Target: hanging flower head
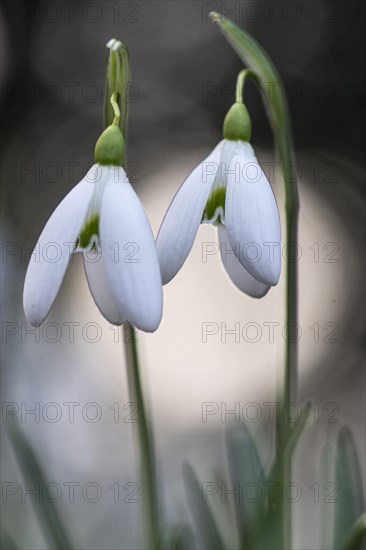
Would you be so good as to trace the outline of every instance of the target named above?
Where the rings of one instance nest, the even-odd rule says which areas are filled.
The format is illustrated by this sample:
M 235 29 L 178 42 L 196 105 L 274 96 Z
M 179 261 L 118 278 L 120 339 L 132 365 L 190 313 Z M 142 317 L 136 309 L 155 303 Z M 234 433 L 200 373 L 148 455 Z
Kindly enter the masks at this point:
M 110 323 L 118 325 L 128 322 L 147 332 L 155 331 L 159 325 L 162 314 L 162 288 L 160 271 L 153 234 L 142 205 L 129 182 L 123 166 L 124 158 L 124 138 L 119 127 L 120 113 L 114 92 L 111 101 L 115 116 L 112 124 L 107 127 L 98 140 L 95 149 L 95 163 L 85 176 L 60 203 L 48 221 L 41 234 L 29 264 L 25 279 L 23 299 L 25 315 L 30 323 L 35 326 L 41 324 L 48 314 L 58 293 L 72 254 L 77 251 L 83 254 L 84 264 L 90 290 L 101 313 Z M 50 249 L 57 251 L 51 256 Z
M 239 289 L 253 297 L 263 297 L 271 287 L 278 283 L 281 269 L 281 231 L 279 214 L 275 198 L 270 185 L 257 160 L 252 147 L 249 142 L 251 135 L 251 124 L 248 112 L 242 101 L 242 84 L 249 71 L 242 71 L 238 78 L 236 102 L 227 113 L 223 126 L 224 139 L 219 143 L 205 160 L 195 168 L 184 182 L 173 199 L 160 228 L 157 239 L 157 248 L 164 285 L 168 283 L 177 273 L 183 265 L 193 245 L 200 223 L 212 223 L 218 227 L 218 235 L 222 262 L 230 278 Z

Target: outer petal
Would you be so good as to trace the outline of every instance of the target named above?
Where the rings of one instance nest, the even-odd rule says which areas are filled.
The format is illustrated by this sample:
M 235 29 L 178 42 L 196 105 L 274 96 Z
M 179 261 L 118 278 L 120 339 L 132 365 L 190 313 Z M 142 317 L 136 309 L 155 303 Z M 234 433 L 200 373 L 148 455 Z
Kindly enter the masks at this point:
M 40 236 L 29 263 L 24 284 L 23 301 L 25 314 L 28 320 L 32 325 L 36 326 L 42 323 L 51 308 L 59 290 L 78 236 L 83 225 L 86 213 L 93 194 L 94 184 L 90 175 L 93 167 L 81 182 L 73 188 L 58 206 L 49 219 Z
M 271 287 L 257 281 L 241 264 L 232 249 L 228 238 L 226 229 L 221 225 L 218 226 L 218 234 L 220 246 L 220 251 L 222 262 L 227 273 L 234 284 L 242 291 L 248 295 L 255 298 L 261 298 L 268 292 Z
M 224 142 L 222 140 L 206 159 L 195 168 L 183 183 L 174 197 L 168 209 L 161 226 L 157 238 L 157 248 L 162 276 L 163 284 L 168 283 L 177 273 L 183 265 L 193 245 L 214 180 L 219 167 L 222 147 Z
M 111 323 L 117 325 L 123 324 L 126 320 L 120 313 L 118 309 L 115 301 L 111 293 L 106 277 L 105 269 L 101 252 L 97 253 L 88 252 L 84 252 L 83 256 L 85 272 L 87 277 L 89 288 L 97 306 L 102 315 Z
M 111 292 L 121 316 L 140 329 L 149 332 L 155 331 L 161 322 L 163 296 L 160 269 L 154 239 L 151 228 L 141 203 L 132 188 L 123 169 L 118 167 L 118 179 L 112 176 L 110 181 L 107 185 L 103 196 L 100 223 L 100 238 L 106 277 Z
M 277 285 L 281 269 L 281 234 L 280 219 L 276 201 L 270 185 L 259 165 L 250 143 L 238 142 L 238 151 L 231 164 L 227 187 L 225 207 L 225 214 L 226 228 L 231 246 L 237 255 L 242 265 L 259 281 L 267 285 Z

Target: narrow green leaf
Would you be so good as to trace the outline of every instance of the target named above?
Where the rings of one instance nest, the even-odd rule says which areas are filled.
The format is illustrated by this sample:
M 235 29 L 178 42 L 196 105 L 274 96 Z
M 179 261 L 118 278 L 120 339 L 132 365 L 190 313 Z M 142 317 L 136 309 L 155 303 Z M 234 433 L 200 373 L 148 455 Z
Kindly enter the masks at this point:
M 329 549 L 333 549 L 333 525 L 335 516 L 336 498 L 339 498 L 339 494 L 337 490 L 336 497 L 331 499 L 331 502 L 325 502 L 322 507 L 321 536 L 321 548 Z M 324 479 L 324 483 L 332 483 L 329 486 L 332 490 L 337 489 L 335 485 L 335 467 L 336 459 L 335 461 L 336 451 L 335 446 L 328 440 L 326 440 L 323 446 L 321 454 L 321 471 Z
M 242 60 L 256 75 L 256 79 L 265 98 L 265 105 L 269 117 L 275 132 L 285 130 L 284 126 L 288 126 L 290 121 L 284 85 L 276 68 L 268 55 L 256 40 L 252 36 L 229 19 L 213 11 L 210 15 L 211 19 L 219 26 L 227 40 Z
M 253 535 L 255 519 L 258 513 L 258 509 L 261 504 L 261 496 L 263 492 L 265 477 L 264 469 L 258 453 L 257 448 L 251 435 L 245 424 L 238 427 L 229 429 L 227 433 L 227 450 L 231 481 L 231 488 L 237 486 L 239 493 L 239 498 L 235 500 L 235 508 L 238 527 L 243 539 L 249 542 Z
M 342 550 L 366 550 L 366 518 L 364 514 L 363 516 L 356 521 L 353 528 L 346 539 L 342 548 Z
M 193 550 L 194 546 L 193 543 L 194 537 L 190 527 L 187 525 L 178 525 L 173 528 L 169 534 L 168 541 L 166 546 L 167 550 Z
M 339 433 L 337 442 L 335 462 L 335 479 L 338 490 L 338 501 L 335 507 L 335 512 L 333 538 L 333 546 L 334 550 L 338 550 L 343 544 L 348 537 L 353 528 L 355 523 L 364 511 L 364 500 L 362 478 L 359 461 L 352 434 L 348 427 L 343 427 Z
M 299 419 L 294 425 L 290 433 L 289 439 L 287 445 L 286 452 L 291 456 L 295 450 L 296 446 L 308 420 L 310 412 L 312 405 L 312 401 L 306 402 Z
M 306 402 L 301 417 L 292 428 L 285 448 L 280 448 L 269 471 L 266 475 L 263 466 L 260 460 L 256 445 L 247 428 L 243 429 L 241 437 L 237 441 L 241 443 L 234 452 L 235 462 L 242 471 L 242 478 L 241 485 L 255 482 L 260 490 L 260 498 L 255 502 L 251 503 L 247 502 L 248 497 L 244 498 L 241 506 L 243 522 L 242 527 L 242 548 L 260 550 L 276 550 L 283 546 L 283 502 L 285 497 L 283 492 L 285 484 L 289 482 L 283 478 L 283 461 L 290 461 L 309 417 L 312 402 Z M 232 459 L 228 461 L 232 464 Z M 241 473 L 235 475 L 239 477 Z
M 20 549 L 16 544 L 12 538 L 6 533 L 1 533 L 0 537 L 1 541 L 1 550 L 20 550 Z
M 19 428 L 12 426 L 8 432 L 16 458 L 27 485 L 35 487 L 36 483 L 41 488 L 39 502 L 33 501 L 33 505 L 40 524 L 40 526 L 48 541 L 50 547 L 59 550 L 67 550 L 72 548 L 67 532 L 57 511 L 56 504 L 46 501 L 42 494 L 42 489 L 47 483 L 41 466 L 31 446 Z
M 196 524 L 197 531 L 207 549 L 214 550 L 221 550 L 225 548 L 220 532 L 212 513 L 209 504 L 205 498 L 202 484 L 198 480 L 194 471 L 190 464 L 186 463 L 183 466 L 183 475 L 185 483 L 187 498 L 192 517 Z

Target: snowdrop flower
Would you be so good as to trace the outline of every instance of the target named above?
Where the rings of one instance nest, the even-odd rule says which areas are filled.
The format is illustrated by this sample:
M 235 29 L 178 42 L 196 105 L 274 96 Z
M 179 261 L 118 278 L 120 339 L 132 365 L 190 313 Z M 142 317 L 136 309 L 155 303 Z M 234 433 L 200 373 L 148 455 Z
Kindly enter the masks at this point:
M 155 331 L 160 323 L 162 312 L 162 288 L 160 271 L 153 234 L 142 205 L 130 184 L 122 165 L 121 153 L 124 149 L 123 137 L 118 127 L 118 116 L 115 122 L 105 130 L 98 140 L 95 150 L 95 163 L 80 183 L 75 186 L 61 202 L 49 219 L 40 236 L 30 261 L 25 279 L 23 300 L 25 314 L 29 322 L 35 326 L 41 324 L 48 314 L 56 297 L 73 253 L 78 251 L 83 254 L 85 270 L 90 290 L 97 306 L 104 317 L 113 324 L 119 325 L 128 322 L 147 332 Z
M 203 162 L 194 169 L 184 182 L 173 199 L 164 219 L 157 237 L 157 247 L 162 275 L 163 284 L 168 283 L 177 273 L 183 265 L 192 247 L 199 227 L 201 223 L 212 223 L 218 227 L 218 236 L 221 258 L 225 269 L 231 279 L 238 288 L 252 297 L 263 297 L 271 287 L 278 283 L 281 269 L 281 233 L 279 213 L 274 195 L 268 180 L 259 165 L 252 147 L 249 142 L 251 131 L 249 115 L 242 101 L 238 101 L 230 109 L 224 121 L 224 138 Z

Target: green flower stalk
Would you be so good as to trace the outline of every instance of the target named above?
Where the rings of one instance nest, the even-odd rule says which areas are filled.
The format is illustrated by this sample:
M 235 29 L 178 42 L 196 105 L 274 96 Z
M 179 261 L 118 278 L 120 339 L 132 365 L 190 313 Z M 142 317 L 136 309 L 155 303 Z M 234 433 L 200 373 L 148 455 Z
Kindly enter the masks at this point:
M 136 436 L 139 453 L 141 487 L 145 542 L 145 547 L 152 550 L 160 548 L 160 528 L 159 507 L 156 476 L 154 442 L 149 412 L 144 399 L 140 369 L 138 349 L 138 339 L 134 326 L 130 323 L 125 323 L 122 330 L 130 397 L 136 404 L 138 412 L 138 422 L 136 426 Z M 125 156 L 128 110 L 128 88 L 131 75 L 131 70 L 127 46 L 121 41 L 113 39 L 107 43 L 110 53 L 106 74 L 106 86 L 104 116 L 104 120 L 107 127 L 97 142 L 95 149 L 95 155 L 96 161 L 102 164 L 106 163 L 120 163 L 125 164 Z
M 281 404 L 285 407 L 297 398 L 298 345 L 290 335 L 290 327 L 297 326 L 298 302 L 296 247 L 298 236 L 298 219 L 299 203 L 292 135 L 289 110 L 284 86 L 277 70 L 267 54 L 255 39 L 229 19 L 221 17 L 219 13 L 213 12 L 209 15 L 213 22 L 219 26 L 228 41 L 247 67 L 255 74 L 257 83 L 263 95 L 266 110 L 271 124 L 278 156 L 283 174 L 285 191 L 286 225 L 286 243 L 289 255 L 286 267 L 286 316 L 287 336 L 285 340 L 285 360 L 283 380 L 279 391 Z M 277 451 L 281 456 L 281 469 L 282 480 L 284 484 L 289 482 L 291 478 L 291 455 L 285 451 L 291 436 L 291 424 L 284 422 L 279 413 L 277 424 Z M 291 548 L 291 509 L 289 504 L 282 499 L 281 505 L 283 514 L 282 523 L 284 531 L 282 547 Z
M 111 98 L 111 104 L 114 111 L 114 115 L 113 122 L 106 128 L 97 141 L 95 148 L 95 160 L 99 165 L 114 166 L 124 166 L 125 162 L 125 142 L 119 125 L 120 121 L 120 111 L 117 99 L 118 93 L 114 92 Z

